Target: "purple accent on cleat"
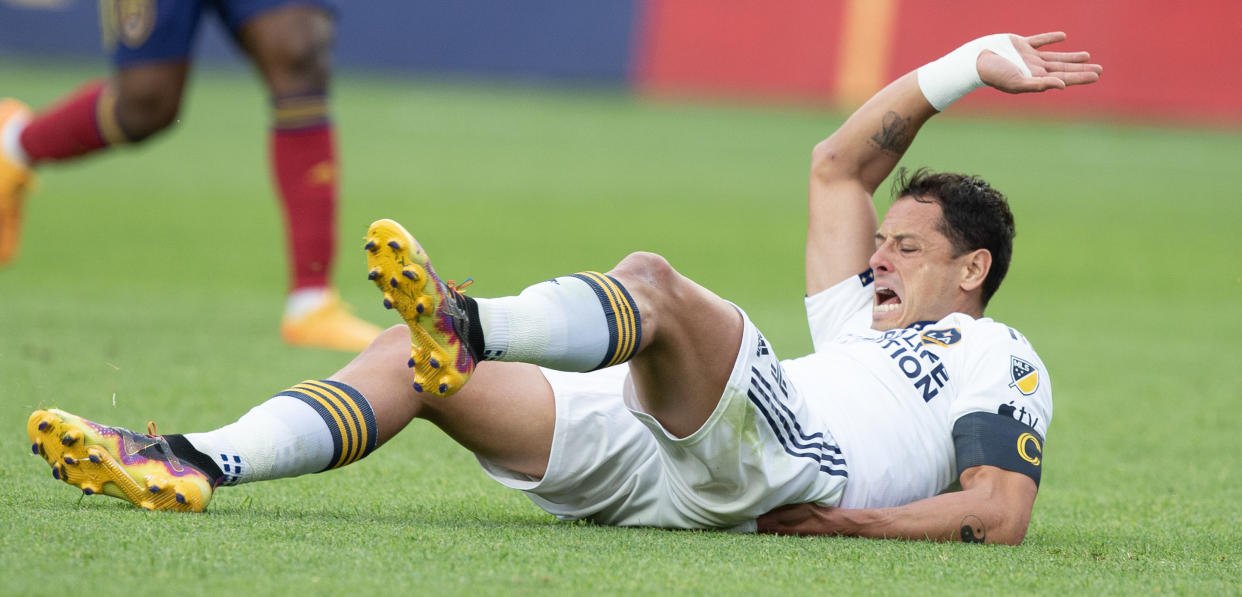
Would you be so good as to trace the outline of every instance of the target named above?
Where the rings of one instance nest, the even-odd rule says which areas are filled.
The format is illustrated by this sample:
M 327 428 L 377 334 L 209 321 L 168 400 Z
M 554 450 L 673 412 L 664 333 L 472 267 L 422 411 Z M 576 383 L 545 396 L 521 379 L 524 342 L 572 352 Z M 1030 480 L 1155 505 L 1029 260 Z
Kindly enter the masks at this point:
M 392 309 L 393 307 L 391 301 L 387 299 L 384 299 L 383 304 L 386 309 Z
M 376 245 L 375 241 L 368 241 L 364 247 L 365 250 L 370 250 L 375 249 Z
M 380 275 L 380 271 L 377 269 L 369 272 L 367 278 L 369 280 L 374 280 Z
M 414 272 L 402 270 L 402 275 L 411 280 L 417 280 L 416 276 Z
M 412 357 L 408 360 L 407 365 L 408 368 L 412 368 L 415 366 L 415 362 L 413 357 Z M 37 452 L 37 445 L 36 447 L 36 454 Z
M 157 486 L 152 486 L 148 487 L 148 492 L 155 494 L 159 493 L 161 489 Z
M 93 495 L 94 493 L 93 489 L 87 488 L 83 488 L 82 491 L 84 495 Z
M 387 245 L 391 248 L 395 250 L 399 250 L 401 249 L 400 245 L 396 240 L 392 240 L 387 243 Z
M 61 438 L 62 445 L 68 446 L 74 443 L 74 439 L 70 435 L 66 435 Z
M 94 454 L 90 454 L 88 458 L 89 458 L 90 462 L 95 463 L 97 463 L 96 464 L 100 462 L 100 458 Z
M 390 279 L 390 286 L 394 288 L 398 288 L 398 281 L 395 277 Z
M 55 479 L 60 480 L 61 478 L 59 471 L 54 465 L 52 468 L 52 475 Z
M 49 423 L 45 421 L 42 421 L 38 426 L 38 430 L 40 431 L 44 431 L 49 425 Z
M 416 308 L 417 312 L 421 314 L 422 313 L 424 312 L 424 308 L 422 304 L 416 304 Z
M 446 393 L 448 388 L 447 384 L 441 383 L 439 387 L 439 390 L 441 394 L 442 394 Z
M 422 393 L 424 390 L 421 384 L 420 384 L 416 382 L 412 386 L 417 392 Z
M 76 462 L 71 456 L 65 455 L 63 459 L 66 464 L 74 465 Z
M 440 368 L 440 364 L 438 360 L 434 358 L 430 358 L 432 359 L 429 359 L 429 365 L 433 368 L 437 369 Z
M 37 443 L 33 443 L 32 446 L 32 450 L 33 454 L 38 455 L 40 452 L 39 448 L 40 448 L 39 444 Z
M 184 495 L 177 493 L 175 496 L 177 502 L 182 504 L 186 504 L 186 499 Z

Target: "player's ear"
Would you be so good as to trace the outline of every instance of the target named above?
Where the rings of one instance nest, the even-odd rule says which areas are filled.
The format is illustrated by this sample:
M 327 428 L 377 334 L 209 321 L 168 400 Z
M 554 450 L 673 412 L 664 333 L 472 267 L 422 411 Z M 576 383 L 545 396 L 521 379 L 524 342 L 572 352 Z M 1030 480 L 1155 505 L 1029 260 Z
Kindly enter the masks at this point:
M 962 257 L 961 279 L 959 285 L 963 291 L 970 292 L 980 287 L 989 273 L 992 262 L 990 251 L 981 248 L 968 253 Z

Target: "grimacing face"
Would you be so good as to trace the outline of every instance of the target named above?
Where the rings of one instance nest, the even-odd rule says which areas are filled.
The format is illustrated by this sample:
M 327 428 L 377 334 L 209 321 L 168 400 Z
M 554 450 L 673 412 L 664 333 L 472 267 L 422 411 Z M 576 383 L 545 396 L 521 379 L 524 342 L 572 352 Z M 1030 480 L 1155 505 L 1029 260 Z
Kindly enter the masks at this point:
M 977 317 L 983 315 L 979 288 L 990 264 L 990 255 L 977 255 L 988 251 L 981 249 L 954 257 L 954 248 L 948 238 L 938 230 L 942 215 L 941 205 L 937 201 L 923 202 L 904 196 L 892 204 L 875 236 L 876 249 L 870 259 L 870 266 L 875 273 L 872 328 L 881 331 L 908 327 L 915 322 L 939 320 L 954 312 L 962 312 Z M 981 275 L 978 270 L 981 256 L 986 262 Z

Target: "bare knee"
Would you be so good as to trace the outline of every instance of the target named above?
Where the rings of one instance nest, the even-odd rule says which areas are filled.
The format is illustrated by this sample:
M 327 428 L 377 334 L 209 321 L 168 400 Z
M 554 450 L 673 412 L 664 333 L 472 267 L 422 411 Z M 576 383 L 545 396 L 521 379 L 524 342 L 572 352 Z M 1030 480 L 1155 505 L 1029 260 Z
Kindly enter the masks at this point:
M 628 255 L 617 264 L 609 273 L 620 280 L 632 292 L 642 292 L 647 288 L 665 293 L 676 291 L 679 283 L 685 280 L 671 265 L 663 256 L 649 252 L 635 252 Z M 639 288 L 630 288 L 635 285 Z
M 165 129 L 175 122 L 180 108 L 182 93 L 182 81 L 176 78 L 164 77 L 121 76 L 117 82 L 117 98 L 115 112 L 117 123 L 129 142 L 140 142 Z
M 243 31 L 246 47 L 259 68 L 272 95 L 276 97 L 321 92 L 327 90 L 331 67 L 331 47 L 334 35 L 334 26 L 330 17 L 316 7 L 292 6 L 258 18 Z

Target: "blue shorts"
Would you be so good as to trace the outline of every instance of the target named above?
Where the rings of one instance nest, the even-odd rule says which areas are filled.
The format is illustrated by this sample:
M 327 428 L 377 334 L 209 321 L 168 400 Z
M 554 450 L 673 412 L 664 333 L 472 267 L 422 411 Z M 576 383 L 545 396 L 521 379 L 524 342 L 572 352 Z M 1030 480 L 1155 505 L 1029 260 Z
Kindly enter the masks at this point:
M 101 28 L 105 50 L 109 52 L 116 67 L 139 63 L 185 59 L 190 55 L 200 19 L 204 12 L 213 11 L 227 27 L 234 38 L 249 20 L 263 12 L 284 5 L 297 4 L 319 7 L 335 16 L 335 8 L 332 0 L 106 0 L 100 3 Z

